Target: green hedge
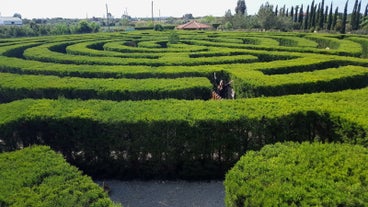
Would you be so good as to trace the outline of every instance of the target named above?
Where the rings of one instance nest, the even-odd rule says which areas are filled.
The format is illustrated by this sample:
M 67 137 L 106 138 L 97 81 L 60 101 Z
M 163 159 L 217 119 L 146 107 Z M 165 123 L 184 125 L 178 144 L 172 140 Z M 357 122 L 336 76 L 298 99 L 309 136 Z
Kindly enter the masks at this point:
M 137 100 L 160 99 L 174 98 L 191 100 L 196 99 L 209 100 L 211 95 L 212 85 L 207 78 L 195 78 L 161 79 L 93 79 L 66 77 L 62 78 L 54 76 L 30 75 L 21 75 L 6 73 L 0 73 L 0 103 L 8 102 L 24 98 L 49 98 L 53 99 L 61 97 L 86 100 L 87 99 L 124 100 Z
M 108 40 L 104 40 L 106 41 L 89 42 L 85 42 L 71 45 L 66 48 L 66 52 L 69 54 L 75 55 L 79 55 L 107 57 L 111 57 L 132 58 L 137 58 L 137 59 L 141 58 L 156 59 L 157 59 L 161 56 L 158 54 L 144 53 L 140 54 L 132 53 L 123 53 L 111 51 L 106 51 L 103 49 L 103 45 L 110 41 Z M 95 49 L 100 46 L 99 50 Z
M 344 206 L 349 207 L 362 206 L 366 206 L 368 202 L 368 149 L 363 147 L 345 144 L 297 143 L 287 142 L 289 143 L 270 145 L 266 146 L 260 151 L 248 151 L 232 169 L 227 173 L 225 182 L 224 182 L 226 194 L 225 202 L 227 207 L 288 206 Z
M 0 206 L 43 206 L 47 207 L 52 206 L 92 206 L 96 207 L 121 206 L 112 202 L 102 188 L 93 182 L 92 179 L 84 175 L 76 168 L 67 164 L 61 154 L 54 153 L 49 147 L 34 146 L 18 151 L 0 154 Z
M 4 144 L 1 149 L 6 151 L 33 144 L 46 144 L 63 153 L 69 161 L 90 175 L 120 178 L 171 178 L 200 179 L 223 178 L 224 173 L 248 150 L 256 150 L 267 144 L 283 141 L 313 141 L 344 142 L 368 146 L 367 136 L 368 124 L 366 117 L 368 113 L 365 103 L 367 102 L 367 89 L 335 93 L 273 98 L 245 99 L 233 101 L 181 101 L 177 100 L 125 102 L 100 101 L 54 100 L 24 100 L 0 105 L 0 136 Z

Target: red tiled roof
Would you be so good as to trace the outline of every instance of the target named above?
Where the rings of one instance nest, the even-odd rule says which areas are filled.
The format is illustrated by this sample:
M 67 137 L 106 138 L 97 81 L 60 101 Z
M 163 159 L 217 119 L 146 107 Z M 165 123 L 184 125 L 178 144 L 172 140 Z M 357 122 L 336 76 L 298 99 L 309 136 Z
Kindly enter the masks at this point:
M 211 29 L 212 27 L 208 25 L 196 22 L 197 21 L 192 21 L 190 22 L 189 22 L 185 24 L 180 25 L 175 28 L 179 29 Z

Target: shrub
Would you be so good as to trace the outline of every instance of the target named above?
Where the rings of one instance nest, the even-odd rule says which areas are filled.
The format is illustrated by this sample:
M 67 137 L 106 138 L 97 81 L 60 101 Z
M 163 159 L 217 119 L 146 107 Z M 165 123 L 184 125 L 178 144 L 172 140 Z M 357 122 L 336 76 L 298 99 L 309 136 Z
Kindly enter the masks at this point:
M 171 44 L 175 44 L 179 43 L 180 39 L 179 35 L 175 32 L 174 31 L 169 34 L 169 38 L 167 39 L 169 39 L 169 43 Z
M 66 163 L 61 154 L 54 153 L 49 147 L 35 146 L 18 151 L 0 154 L 0 206 L 94 206 L 98 207 L 109 206 L 121 206 L 113 203 L 98 185 L 93 182 L 91 178 L 85 176 L 75 168 Z
M 261 151 L 249 151 L 228 173 L 225 180 L 226 196 L 225 202 L 227 207 L 240 206 L 333 206 L 365 206 L 368 202 L 368 196 L 367 192 L 368 184 L 368 150 L 364 147 L 345 144 L 297 143 L 288 142 L 283 144 L 278 143 L 274 145 L 265 146 Z

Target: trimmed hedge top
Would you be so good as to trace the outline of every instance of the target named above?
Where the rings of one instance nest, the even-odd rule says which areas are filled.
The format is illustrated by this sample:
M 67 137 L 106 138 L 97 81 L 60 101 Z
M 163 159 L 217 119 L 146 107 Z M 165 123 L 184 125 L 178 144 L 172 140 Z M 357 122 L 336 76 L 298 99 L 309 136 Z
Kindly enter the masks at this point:
M 61 154 L 54 153 L 49 147 L 39 146 L 35 146 L 18 151 L 0 154 L 0 206 L 43 206 L 47 207 L 54 206 L 92 206 L 96 207 L 113 206 L 120 206 L 112 202 L 99 186 L 92 181 L 89 177 L 82 175 L 78 169 L 67 164 Z
M 226 206 L 320 206 L 366 206 L 368 202 L 368 149 L 360 146 L 355 146 L 346 144 L 296 143 L 289 142 L 283 144 L 267 145 L 260 151 L 250 151 L 230 170 L 226 176 L 225 184 L 226 192 Z

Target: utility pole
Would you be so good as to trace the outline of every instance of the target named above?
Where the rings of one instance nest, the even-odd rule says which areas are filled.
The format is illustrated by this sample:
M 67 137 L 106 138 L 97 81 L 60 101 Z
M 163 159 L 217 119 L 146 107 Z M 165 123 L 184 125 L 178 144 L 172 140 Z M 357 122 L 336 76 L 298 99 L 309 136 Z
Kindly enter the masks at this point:
M 154 4 L 153 0 L 152 0 L 151 7 L 152 20 L 153 26 L 154 28 Z
M 106 16 L 107 20 L 108 32 L 110 32 L 110 28 L 109 17 L 108 5 L 106 2 Z

